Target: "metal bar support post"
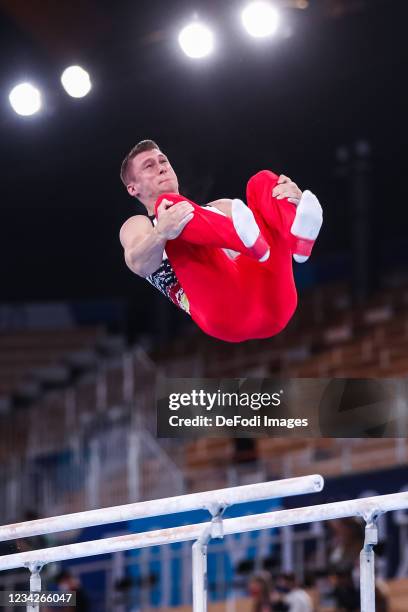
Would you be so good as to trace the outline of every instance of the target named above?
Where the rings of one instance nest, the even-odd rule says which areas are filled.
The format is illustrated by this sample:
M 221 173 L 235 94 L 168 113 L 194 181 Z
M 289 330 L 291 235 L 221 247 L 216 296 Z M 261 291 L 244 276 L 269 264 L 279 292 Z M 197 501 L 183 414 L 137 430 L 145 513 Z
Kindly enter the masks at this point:
M 371 513 L 366 519 L 365 536 L 363 548 L 360 554 L 360 586 L 361 612 L 375 612 L 375 558 L 374 547 L 378 542 L 378 533 L 377 520 L 379 513 Z
M 223 534 L 222 515 L 225 510 L 225 507 L 215 505 L 207 507 L 212 515 L 211 523 L 205 528 L 200 536 L 192 546 L 192 570 L 193 592 L 193 612 L 207 612 L 207 602 L 208 594 L 207 589 L 208 585 L 207 574 L 207 551 L 209 541 L 214 538 L 223 538 Z
M 37 593 L 41 593 L 41 579 L 40 572 L 43 565 L 40 563 L 34 563 L 29 563 L 28 567 L 30 571 L 30 593 L 33 594 Z M 40 607 L 39 603 L 29 602 L 27 605 L 27 612 L 40 612 Z

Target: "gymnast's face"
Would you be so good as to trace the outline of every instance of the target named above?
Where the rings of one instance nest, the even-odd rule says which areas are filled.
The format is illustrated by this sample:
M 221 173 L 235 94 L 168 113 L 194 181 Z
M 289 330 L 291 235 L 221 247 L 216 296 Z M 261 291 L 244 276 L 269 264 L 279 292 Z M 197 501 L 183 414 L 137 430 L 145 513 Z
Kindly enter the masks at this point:
M 153 149 L 138 154 L 132 161 L 132 181 L 127 187 L 129 194 L 137 198 L 143 203 L 149 204 L 152 200 L 156 200 L 162 193 L 178 193 L 178 182 L 177 177 L 167 157 L 159 149 Z

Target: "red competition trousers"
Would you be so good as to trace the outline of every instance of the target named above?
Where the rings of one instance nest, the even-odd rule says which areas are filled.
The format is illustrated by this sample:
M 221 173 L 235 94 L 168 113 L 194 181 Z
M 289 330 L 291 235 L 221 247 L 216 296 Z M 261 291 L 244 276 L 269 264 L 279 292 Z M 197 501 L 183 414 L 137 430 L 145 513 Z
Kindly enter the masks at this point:
M 247 184 L 247 202 L 270 249 L 269 259 L 262 263 L 251 257 L 237 234 L 230 218 L 201 207 L 178 194 L 162 194 L 156 202 L 156 210 L 164 198 L 176 204 L 181 201 L 188 201 L 194 206 L 194 217 L 186 226 L 178 238 L 167 241 L 166 252 L 176 275 L 189 300 L 191 317 L 204 332 L 221 340 L 233 342 L 270 337 L 280 332 L 287 324 L 295 311 L 297 303 L 297 294 L 293 275 L 290 231 L 296 212 L 295 206 L 286 200 L 277 200 L 271 196 L 279 177 L 269 171 L 264 170 L 253 176 Z M 241 252 L 234 261 L 224 252 L 224 248 Z

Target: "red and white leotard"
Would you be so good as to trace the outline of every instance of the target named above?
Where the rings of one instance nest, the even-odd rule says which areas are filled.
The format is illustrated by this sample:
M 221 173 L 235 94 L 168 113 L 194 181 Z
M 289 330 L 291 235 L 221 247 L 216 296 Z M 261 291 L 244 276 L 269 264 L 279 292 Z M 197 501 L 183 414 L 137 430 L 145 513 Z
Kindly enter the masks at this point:
M 292 267 L 293 237 L 290 232 L 297 208 L 287 200 L 276 200 L 271 194 L 279 178 L 270 171 L 261 171 L 250 179 L 247 186 L 247 202 L 270 249 L 270 257 L 263 263 L 248 255 L 248 251 L 237 234 L 231 219 L 200 206 L 178 194 L 162 194 L 156 202 L 156 210 L 164 198 L 176 204 L 181 201 L 188 201 L 194 206 L 194 216 L 177 239 L 167 241 L 166 251 L 175 279 L 182 292 L 184 306 L 172 297 L 172 292 L 163 291 L 175 303 L 189 312 L 192 318 L 204 332 L 222 340 L 233 342 L 270 337 L 280 332 L 292 317 L 297 305 L 297 296 Z M 242 253 L 235 259 L 231 259 L 223 249 L 229 249 Z M 153 279 L 160 269 L 147 280 L 162 290 Z

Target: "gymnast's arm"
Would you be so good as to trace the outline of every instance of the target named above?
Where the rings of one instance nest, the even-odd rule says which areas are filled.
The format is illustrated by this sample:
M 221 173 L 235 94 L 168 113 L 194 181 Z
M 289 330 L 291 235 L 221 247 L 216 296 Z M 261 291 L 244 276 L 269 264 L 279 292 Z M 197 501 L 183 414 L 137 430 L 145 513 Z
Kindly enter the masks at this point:
M 147 217 L 141 215 L 137 215 L 130 218 L 124 223 L 120 231 L 120 240 L 124 250 L 125 261 L 128 267 L 136 274 L 143 277 L 147 276 L 156 270 L 161 264 L 166 240 L 155 230 Z
M 161 264 L 164 250 L 167 240 L 174 239 L 181 233 L 185 226 L 192 218 L 193 207 L 187 202 L 180 202 L 178 206 L 173 206 L 167 200 L 163 200 L 157 211 L 157 223 L 154 228 L 148 218 L 141 215 L 131 217 L 124 223 L 120 231 L 120 240 L 123 247 L 126 264 L 137 275 L 145 277 L 156 271 Z

